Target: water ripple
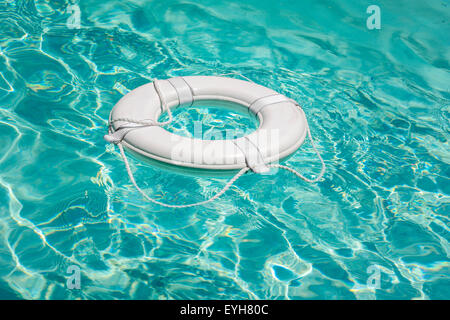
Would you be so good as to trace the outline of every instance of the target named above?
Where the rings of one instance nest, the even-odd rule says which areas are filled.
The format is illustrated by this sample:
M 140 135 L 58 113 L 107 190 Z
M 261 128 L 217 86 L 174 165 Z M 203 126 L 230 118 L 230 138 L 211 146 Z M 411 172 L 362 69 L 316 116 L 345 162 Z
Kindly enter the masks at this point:
M 366 8 L 363 3 L 328 4 L 313 1 L 293 2 L 256 1 L 219 3 L 213 0 L 148 2 L 140 0 L 118 1 L 0 1 L 0 173 L 0 297 L 35 299 L 345 299 L 449 299 L 449 290 L 449 94 L 450 72 L 448 51 L 449 8 L 443 1 L 383 3 L 382 8 L 382 30 L 370 31 L 365 28 Z M 270 176 L 246 175 L 220 199 L 204 207 L 173 211 L 145 202 L 131 186 L 117 151 L 102 141 L 111 107 L 128 91 L 155 78 L 194 74 L 221 74 L 235 71 L 297 100 L 302 105 L 328 169 L 323 181 L 311 186 L 282 171 Z M 195 202 L 214 194 L 227 180 L 222 177 L 193 177 L 132 160 L 138 181 L 147 192 L 164 201 Z M 254 125 L 244 118 L 192 109 L 189 117 L 174 123 L 173 130 L 188 135 L 191 129 L 185 119 L 198 120 L 221 131 L 236 126 L 245 131 Z M 306 174 L 319 172 L 321 166 L 307 143 L 285 162 Z M 81 290 L 67 289 L 67 268 L 72 265 L 80 266 L 82 277 Z M 367 286 L 373 266 L 382 273 L 378 290 Z M 77 7 L 80 11 L 79 25 L 72 24 Z

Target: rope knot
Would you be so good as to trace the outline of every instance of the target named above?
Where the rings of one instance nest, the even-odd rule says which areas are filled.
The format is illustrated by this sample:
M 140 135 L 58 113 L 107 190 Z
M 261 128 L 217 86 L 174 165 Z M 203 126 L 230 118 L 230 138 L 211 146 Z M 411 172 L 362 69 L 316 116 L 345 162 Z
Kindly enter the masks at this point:
M 262 163 L 260 164 L 254 165 L 251 167 L 250 168 L 253 172 L 257 173 L 262 174 L 266 173 L 270 171 L 269 167 L 266 164 Z
M 121 128 L 123 129 L 119 129 L 113 133 L 108 134 L 103 137 L 107 142 L 112 143 L 116 145 L 120 143 L 124 139 L 125 135 L 129 132 L 131 128 Z

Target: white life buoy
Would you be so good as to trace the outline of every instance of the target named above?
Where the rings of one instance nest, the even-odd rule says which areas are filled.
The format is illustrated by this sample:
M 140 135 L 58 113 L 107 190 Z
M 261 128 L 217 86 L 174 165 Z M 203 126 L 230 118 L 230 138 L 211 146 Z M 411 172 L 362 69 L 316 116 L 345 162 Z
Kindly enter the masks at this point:
M 257 84 L 232 78 L 211 76 L 186 76 L 163 80 L 143 85 L 131 91 L 116 104 L 110 115 L 110 142 L 119 141 L 126 147 L 143 156 L 175 165 L 196 168 L 221 170 L 249 168 L 257 172 L 263 172 L 267 170 L 266 164 L 277 161 L 295 152 L 302 144 L 307 134 L 308 126 L 304 112 L 296 102 L 275 91 Z M 166 130 L 158 123 L 158 119 L 164 111 L 164 104 L 169 108 L 190 105 L 202 101 L 225 101 L 240 104 L 258 117 L 260 125 L 257 130 L 246 136 L 232 140 L 204 140 L 180 136 Z

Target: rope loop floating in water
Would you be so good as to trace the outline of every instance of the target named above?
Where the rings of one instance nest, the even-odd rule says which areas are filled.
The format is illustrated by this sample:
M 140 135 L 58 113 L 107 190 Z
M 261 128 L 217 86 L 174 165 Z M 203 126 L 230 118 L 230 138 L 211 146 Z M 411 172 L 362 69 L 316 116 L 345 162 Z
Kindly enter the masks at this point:
M 178 205 L 174 204 L 167 204 L 154 199 L 148 196 L 137 184 L 124 151 L 122 142 L 127 133 L 135 129 L 150 126 L 162 126 L 172 123 L 173 117 L 170 108 L 168 107 L 160 89 L 157 78 L 153 82 L 154 87 L 159 97 L 163 111 L 167 111 L 169 118 L 166 122 L 157 122 L 150 120 L 138 120 L 127 118 L 121 118 L 113 120 L 109 125 L 109 134 L 104 136 L 104 139 L 108 142 L 117 145 L 124 163 L 130 180 L 138 192 L 147 200 L 155 204 L 165 207 L 179 209 L 205 205 L 215 200 L 221 196 L 243 175 L 250 170 L 256 173 L 261 173 L 266 171 L 264 170 L 259 171 L 258 167 L 244 167 L 227 182 L 224 187 L 213 196 L 208 199 L 195 203 Z M 277 168 L 286 170 L 294 174 L 299 178 L 308 183 L 314 183 L 320 180 L 325 173 L 326 169 L 325 163 L 315 145 L 312 137 L 308 123 L 306 123 L 308 137 L 315 152 L 321 163 L 321 170 L 318 176 L 313 179 L 309 179 L 294 169 L 284 165 L 276 164 L 266 164 L 266 168 Z M 121 126 L 112 133 L 112 124 L 119 121 L 127 123 Z M 240 75 L 251 82 L 254 82 L 246 78 Z M 300 107 L 296 102 L 295 104 Z

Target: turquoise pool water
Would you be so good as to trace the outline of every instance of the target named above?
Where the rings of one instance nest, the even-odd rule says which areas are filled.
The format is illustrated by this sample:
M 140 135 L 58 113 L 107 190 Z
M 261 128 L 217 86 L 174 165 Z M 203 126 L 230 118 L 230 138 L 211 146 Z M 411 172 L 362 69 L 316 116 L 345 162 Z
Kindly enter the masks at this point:
M 446 1 L 246 1 L 118 1 L 32 1 L 0 0 L 0 279 L 0 298 L 53 299 L 225 299 L 449 299 L 449 197 L 450 191 L 449 114 L 450 4 Z M 324 179 L 316 184 L 306 184 L 285 171 L 266 176 L 246 174 L 222 198 L 207 206 L 174 211 L 145 202 L 130 183 L 117 149 L 103 141 L 111 108 L 126 92 L 153 79 L 195 74 L 213 75 L 234 71 L 297 100 L 303 106 L 317 144 L 328 166 Z M 198 177 L 171 172 L 131 159 L 139 183 L 150 194 L 163 201 L 181 203 L 199 201 L 215 193 L 227 181 L 226 177 Z M 195 109 L 180 111 L 172 129 L 189 134 L 188 119 L 205 121 L 205 128 L 252 128 L 251 119 L 235 117 L 216 109 Z M 285 163 L 308 175 L 317 174 L 321 167 L 308 142 Z M 368 30 L 366 8 L 373 3 L 381 9 L 381 29 Z M 81 270 L 80 289 L 67 287 L 70 266 Z

